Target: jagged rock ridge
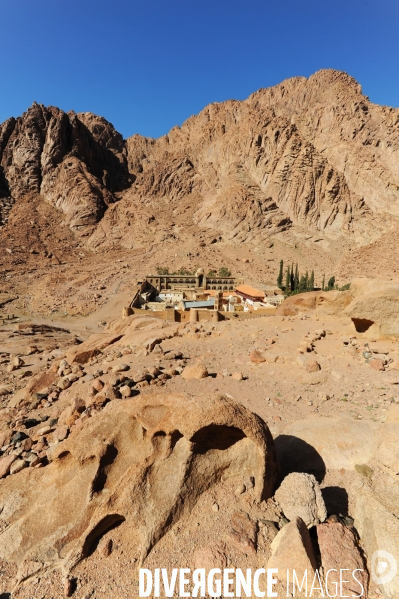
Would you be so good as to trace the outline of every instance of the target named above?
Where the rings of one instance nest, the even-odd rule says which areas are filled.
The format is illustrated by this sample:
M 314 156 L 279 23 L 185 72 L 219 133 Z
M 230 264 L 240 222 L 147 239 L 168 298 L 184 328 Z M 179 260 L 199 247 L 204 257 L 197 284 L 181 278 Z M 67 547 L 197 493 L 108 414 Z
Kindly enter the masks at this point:
M 0 128 L 0 193 L 9 210 L 13 201 L 29 193 L 36 193 L 65 214 L 67 223 L 76 231 L 88 237 L 87 244 L 93 248 L 120 245 L 131 248 L 140 244 L 147 234 L 157 242 L 171 236 L 177 240 L 189 232 L 212 231 L 227 243 L 262 242 L 291 228 L 303 236 L 319 232 L 328 239 L 344 238 L 363 245 L 376 240 L 394 225 L 399 214 L 399 164 L 396 158 L 399 147 L 399 110 L 375 105 L 363 95 L 359 84 L 346 73 L 325 69 L 309 78 L 295 77 L 272 88 L 259 90 L 243 102 L 233 101 L 210 105 L 165 136 L 155 140 L 135 135 L 125 141 L 105 119 L 88 113 L 69 113 L 35 104 L 20 118 L 7 120 Z

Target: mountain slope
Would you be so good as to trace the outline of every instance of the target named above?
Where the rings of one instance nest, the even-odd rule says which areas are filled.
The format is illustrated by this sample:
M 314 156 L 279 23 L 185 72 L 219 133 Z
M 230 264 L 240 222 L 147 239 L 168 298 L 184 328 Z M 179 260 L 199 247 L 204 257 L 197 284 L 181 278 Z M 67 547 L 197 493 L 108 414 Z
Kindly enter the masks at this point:
M 249 244 L 260 250 L 274 243 L 290 249 L 289 259 L 298 252 L 304 262 L 316 246 L 343 268 L 351 270 L 351 250 L 377 242 L 377 247 L 389 247 L 377 240 L 388 238 L 394 255 L 399 245 L 396 233 L 399 214 L 399 110 L 375 105 L 362 94 L 360 85 L 346 73 L 324 69 L 309 78 L 295 77 L 269 89 L 261 89 L 242 102 L 230 101 L 210 105 L 165 136 L 155 140 L 136 135 L 126 140 L 104 119 L 89 113 L 65 113 L 57 108 L 34 104 L 18 119 L 11 118 L 0 126 L 0 220 L 6 221 L 15 204 L 24 201 L 26 207 L 29 197 L 41 198 L 59 211 L 61 224 L 67 224 L 91 250 L 101 251 L 111 247 L 131 249 L 167 242 L 198 248 L 214 243 L 226 248 Z M 362 269 L 362 250 L 355 260 L 357 275 Z M 367 252 L 364 268 L 370 268 L 370 258 Z

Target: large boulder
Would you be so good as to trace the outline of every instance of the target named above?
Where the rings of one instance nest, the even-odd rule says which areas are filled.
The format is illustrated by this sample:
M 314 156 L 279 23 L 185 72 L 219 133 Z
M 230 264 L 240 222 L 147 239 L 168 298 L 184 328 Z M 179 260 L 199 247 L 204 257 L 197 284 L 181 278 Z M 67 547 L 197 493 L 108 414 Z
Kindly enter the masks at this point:
M 177 521 L 192 510 L 201 494 L 227 476 L 244 475 L 254 480 L 253 495 L 258 501 L 270 497 L 274 489 L 277 471 L 273 440 L 265 423 L 249 410 L 225 396 L 193 398 L 186 395 L 147 394 L 133 399 L 111 402 L 99 413 L 73 429 L 66 440 L 52 447 L 49 453 L 50 465 L 39 469 L 26 469 L 5 479 L 0 486 L 0 558 L 18 565 L 18 581 L 56 565 L 67 572 L 91 552 L 92 548 L 107 530 L 124 521 L 130 522 L 137 535 L 142 559 Z
M 368 573 L 364 558 L 360 549 L 357 538 L 354 532 L 340 523 L 325 523 L 317 525 L 317 534 L 323 568 L 325 575 L 329 574 L 326 582 L 327 591 L 333 593 L 340 587 L 341 596 L 346 597 L 355 596 L 367 598 L 368 582 Z M 346 569 L 342 572 L 340 572 L 342 568 Z
M 309 528 L 325 520 L 327 516 L 327 512 L 321 491 L 318 483 L 314 476 L 309 474 L 295 472 L 288 475 L 277 490 L 275 494 L 275 498 L 279 504 L 285 516 L 290 520 L 300 517 Z
M 399 300 L 399 286 L 391 281 L 378 281 L 366 278 L 358 278 L 351 282 L 350 290 L 344 291 L 332 291 L 326 292 L 318 291 L 300 294 L 289 297 L 277 308 L 276 315 L 290 316 L 302 313 L 313 313 L 318 316 L 325 316 L 347 317 L 352 332 L 357 335 L 362 334 L 365 338 L 386 337 L 399 337 L 399 312 L 397 308 Z
M 287 572 L 291 577 L 295 569 L 297 579 L 301 582 L 306 574 L 308 583 L 311 587 L 316 568 L 316 561 L 310 536 L 306 525 L 301 518 L 297 517 L 291 522 L 285 525 L 279 532 L 271 543 L 272 554 L 267 565 L 267 569 L 276 568 L 278 571 L 276 575 L 280 581 L 287 582 Z
M 343 310 L 348 306 L 353 299 L 353 293 L 350 291 L 339 292 L 341 291 L 315 291 L 294 295 L 289 297 L 276 309 L 276 315 L 285 316 L 293 316 L 302 313 L 315 312 L 319 315 L 328 316 L 338 316 L 342 315 Z
M 351 319 L 356 333 L 366 333 L 366 336 L 375 337 L 399 337 L 399 312 L 398 308 L 399 298 L 399 285 L 395 285 L 390 282 L 374 282 L 371 286 L 369 280 L 356 279 L 352 285 L 356 297 L 347 307 L 345 312 Z
M 172 325 L 150 316 L 133 315 L 123 319 L 117 319 L 109 323 L 102 333 L 96 333 L 91 335 L 82 344 L 69 348 L 65 355 L 68 364 L 77 363 L 83 364 L 110 348 L 123 348 L 129 346 L 132 348 L 141 347 L 154 339 L 154 331 L 160 340 L 172 337 L 177 333 L 178 324 Z
M 384 423 L 351 420 L 347 418 L 313 418 L 290 424 L 275 441 L 277 453 L 283 473 L 298 471 L 318 474 L 320 481 L 327 471 L 330 475 L 334 473 L 342 480 L 342 488 L 322 489 L 327 501 L 328 493 L 332 491 L 342 491 L 346 497 L 345 501 L 359 533 L 370 571 L 372 567 L 372 557 L 376 551 L 383 550 L 389 552 L 393 557 L 399 555 L 399 484 L 398 480 L 399 446 L 399 423 L 392 412 L 390 420 Z M 399 575 L 395 577 L 384 585 L 384 598 L 395 599 L 399 596 Z

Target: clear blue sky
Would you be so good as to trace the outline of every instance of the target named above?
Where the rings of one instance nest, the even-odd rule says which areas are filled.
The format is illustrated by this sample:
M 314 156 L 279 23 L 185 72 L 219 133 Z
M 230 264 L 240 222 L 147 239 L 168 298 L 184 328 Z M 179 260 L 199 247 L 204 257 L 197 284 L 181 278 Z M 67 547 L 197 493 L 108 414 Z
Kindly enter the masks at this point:
M 308 76 L 321 68 L 333 68 L 347 71 L 362 84 L 364 93 L 374 102 L 399 107 L 399 0 L 141 0 L 0 0 L 0 123 L 11 115 L 18 116 L 34 101 L 58 106 L 64 110 L 91 111 L 104 116 L 126 137 L 136 132 L 153 137 L 160 136 L 211 102 L 233 98 L 242 100 L 259 88 L 276 84 L 286 78 L 297 75 Z

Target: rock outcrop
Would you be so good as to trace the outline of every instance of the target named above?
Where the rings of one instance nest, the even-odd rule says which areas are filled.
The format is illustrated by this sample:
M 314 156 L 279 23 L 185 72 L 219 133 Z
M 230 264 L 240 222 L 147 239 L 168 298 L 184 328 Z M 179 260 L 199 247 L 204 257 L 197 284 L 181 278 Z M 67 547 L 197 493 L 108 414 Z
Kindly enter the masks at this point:
M 394 227 L 399 214 L 399 172 L 395 155 L 399 146 L 399 110 L 374 105 L 363 95 L 359 84 L 347 74 L 332 70 L 321 70 L 309 78 L 295 77 L 272 88 L 259 90 L 246 100 L 211 104 L 200 113 L 157 140 L 135 135 L 125 141 L 106 120 L 89 113 L 66 113 L 56 108 L 33 104 L 22 117 L 9 119 L 0 127 L 0 203 L 7 214 L 15 201 L 29 193 L 38 194 L 66 215 L 66 220 L 73 230 L 90 237 L 87 242 L 91 248 L 121 246 L 134 249 L 150 239 L 156 241 L 177 240 L 196 235 L 205 240 L 209 234 L 226 243 L 252 242 L 261 244 L 292 229 L 297 243 L 326 245 L 342 238 L 349 247 L 374 242 Z
M 295 570 L 297 578 L 301 583 L 306 575 L 309 581 L 313 581 L 316 568 L 316 561 L 310 536 L 306 525 L 300 517 L 296 517 L 282 528 L 271 543 L 272 554 L 267 564 L 267 568 L 276 568 L 278 571 L 276 575 L 282 581 L 287 582 L 287 574 L 292 576 L 294 570 Z
M 291 316 L 303 313 L 313 312 L 321 316 L 349 317 L 352 331 L 355 335 L 362 334 L 366 337 L 399 337 L 399 315 L 397 307 L 399 299 L 399 286 L 391 281 L 377 281 L 373 279 L 359 278 L 352 281 L 349 291 L 331 291 L 327 292 L 319 291 L 295 295 L 287 298 L 276 310 L 276 314 L 284 316 Z
M 10 196 L 13 202 L 30 194 L 39 194 L 49 203 L 64 213 L 68 224 L 75 231 L 87 235 L 103 216 L 107 207 L 117 199 L 116 194 L 127 188 L 131 182 L 127 166 L 126 148 L 121 135 L 104 119 L 89 113 L 66 113 L 57 108 L 34 104 L 18 119 L 11 118 L 0 126 L 0 196 Z
M 272 437 L 264 422 L 244 407 L 224 396 L 197 399 L 181 394 L 155 394 L 119 401 L 112 401 L 103 410 L 80 427 L 75 427 L 67 440 L 54 444 L 48 453 L 50 464 L 44 468 L 26 469 L 5 479 L 0 486 L 0 559 L 18 564 L 18 582 L 47 569 L 60 567 L 67 572 L 90 553 L 92 548 L 109 529 L 124 521 L 130 521 L 138 536 L 142 559 L 146 556 L 163 535 L 185 514 L 189 513 L 202 493 L 226 476 L 238 474 L 251 477 L 254 482 L 254 496 L 259 501 L 272 495 L 276 477 L 276 462 Z M 46 514 L 46 518 L 37 518 L 40 513 Z
M 295 423 L 286 429 L 276 440 L 276 448 L 283 472 L 297 471 L 322 473 L 322 469 L 340 473 L 347 471 L 349 476 L 346 492 L 356 528 L 362 540 L 362 546 L 369 560 L 376 551 L 382 548 L 395 556 L 399 550 L 399 527 L 398 523 L 399 507 L 399 489 L 397 480 L 398 446 L 396 440 L 399 433 L 399 423 L 396 415 L 392 412 L 390 420 L 385 423 L 364 422 L 338 418 L 315 418 Z M 332 545 L 337 545 L 340 535 L 344 537 L 339 554 L 348 551 L 348 555 L 353 555 L 354 537 L 336 524 L 323 524 L 318 527 L 322 540 L 320 547 L 323 560 L 332 567 Z M 399 593 L 398 577 L 395 577 L 384 585 L 385 596 L 394 599 Z M 358 551 L 353 559 L 359 564 L 362 560 Z M 331 529 L 334 534 L 334 541 L 327 541 Z
M 285 516 L 291 521 L 300 518 L 306 525 L 309 528 L 325 520 L 327 516 L 327 512 L 319 485 L 313 475 L 296 472 L 293 472 L 284 478 L 282 483 L 275 493 L 275 497 L 281 508 Z

